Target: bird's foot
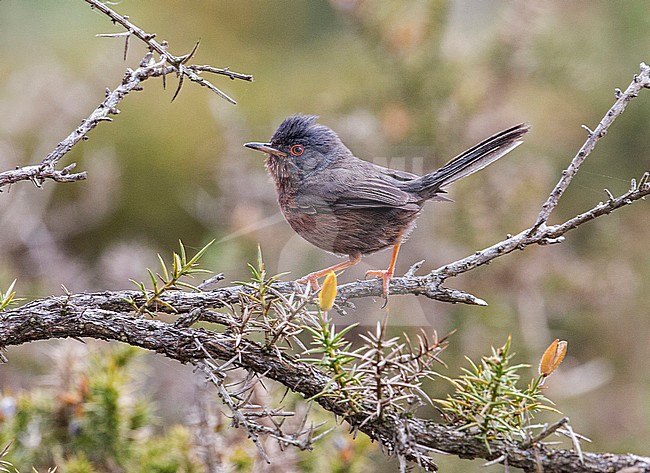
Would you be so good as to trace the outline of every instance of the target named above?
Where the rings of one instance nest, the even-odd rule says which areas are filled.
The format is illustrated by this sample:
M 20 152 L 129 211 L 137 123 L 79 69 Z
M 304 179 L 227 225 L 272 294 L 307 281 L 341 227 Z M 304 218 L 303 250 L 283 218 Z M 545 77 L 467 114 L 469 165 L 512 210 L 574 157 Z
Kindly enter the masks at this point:
M 388 301 L 389 289 L 389 285 L 390 281 L 394 274 L 394 269 L 388 269 L 386 270 L 371 270 L 366 272 L 365 278 L 371 277 L 380 278 L 382 281 L 382 294 L 385 300 L 384 308 Z
M 309 285 L 313 292 L 319 291 L 320 287 L 318 282 L 318 278 L 323 276 L 319 272 L 315 272 L 307 275 L 295 281 L 296 283 L 301 284 Z

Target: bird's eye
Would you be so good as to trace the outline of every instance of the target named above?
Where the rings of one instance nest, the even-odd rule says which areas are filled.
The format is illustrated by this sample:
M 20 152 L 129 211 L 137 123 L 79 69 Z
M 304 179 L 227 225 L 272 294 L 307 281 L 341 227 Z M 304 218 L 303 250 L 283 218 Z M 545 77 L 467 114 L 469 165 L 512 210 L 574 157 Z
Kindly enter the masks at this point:
M 290 154 L 294 156 L 301 156 L 304 152 L 304 147 L 299 144 L 295 144 L 290 147 Z

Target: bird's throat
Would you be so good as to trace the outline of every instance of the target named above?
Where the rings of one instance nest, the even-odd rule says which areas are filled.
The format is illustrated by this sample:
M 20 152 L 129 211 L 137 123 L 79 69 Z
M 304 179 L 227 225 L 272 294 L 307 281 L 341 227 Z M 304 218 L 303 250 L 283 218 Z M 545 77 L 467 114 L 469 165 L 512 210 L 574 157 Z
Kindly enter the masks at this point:
M 268 172 L 274 180 L 278 194 L 281 195 L 285 193 L 293 194 L 297 184 L 298 185 L 296 169 L 290 169 L 291 163 L 288 162 L 286 158 L 274 155 L 269 155 L 265 162 L 265 166 Z

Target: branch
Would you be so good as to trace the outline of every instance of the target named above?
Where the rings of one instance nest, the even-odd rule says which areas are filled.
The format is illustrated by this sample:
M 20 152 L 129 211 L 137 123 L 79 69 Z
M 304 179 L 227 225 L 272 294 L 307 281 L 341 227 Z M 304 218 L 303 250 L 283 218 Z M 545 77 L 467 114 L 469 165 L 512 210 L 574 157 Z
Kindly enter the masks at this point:
M 531 229 L 531 234 L 547 222 L 552 212 L 557 205 L 560 198 L 566 190 L 582 164 L 593 150 L 600 139 L 607 134 L 609 128 L 616 118 L 622 114 L 631 100 L 637 97 L 641 90 L 645 88 L 650 88 L 650 67 L 644 63 L 640 63 L 640 74 L 635 74 L 631 83 L 623 93 L 619 88 L 615 91 L 617 100 L 600 122 L 594 131 L 583 125 L 589 134 L 587 139 L 567 168 L 562 174 L 561 178 L 542 207 L 535 224 Z
M 133 35 L 148 45 L 150 51 L 154 51 L 160 54 L 162 60 L 172 66 L 175 72 L 182 77 L 185 76 L 191 80 L 209 88 L 220 96 L 233 104 L 236 104 L 235 100 L 230 97 L 219 89 L 203 78 L 196 72 L 207 72 L 224 75 L 228 76 L 231 80 L 238 79 L 253 82 L 253 76 L 247 74 L 235 73 L 226 68 L 224 69 L 215 68 L 210 66 L 183 66 L 192 57 L 198 46 L 198 42 L 193 50 L 188 54 L 181 56 L 175 56 L 168 52 L 166 42 L 159 43 L 154 39 L 157 35 L 146 32 L 133 23 L 129 21 L 128 17 L 120 15 L 98 0 L 84 0 L 93 8 L 108 16 L 113 22 L 119 24 L 127 30 L 127 41 L 130 34 Z M 100 36 L 123 36 L 123 34 L 108 34 Z M 125 43 L 125 55 L 128 43 Z
M 38 188 L 48 179 L 58 182 L 72 182 L 87 179 L 87 172 L 71 173 L 77 164 L 75 162 L 59 170 L 55 169 L 58 163 L 79 141 L 87 139 L 86 135 L 102 121 L 113 121 L 108 115 L 119 114 L 116 106 L 129 92 L 140 89 L 140 83 L 151 77 L 163 77 L 175 73 L 181 77 L 174 99 L 180 90 L 183 76 L 208 88 L 231 103 L 236 104 L 234 100 L 201 76 L 202 71 L 225 76 L 233 80 L 237 79 L 252 82 L 254 76 L 231 71 L 227 68 L 217 68 L 206 65 L 183 65 L 192 57 L 198 45 L 188 54 L 178 57 L 169 53 L 165 42 L 159 43 L 154 40 L 156 34 L 149 34 L 129 21 L 127 17 L 118 14 L 97 0 L 85 0 L 93 8 L 107 15 L 111 20 L 127 29 L 127 34 L 121 33 L 97 36 L 125 37 L 125 60 L 128 44 L 128 38 L 133 35 L 145 42 L 151 51 L 159 53 L 161 57 L 159 62 L 155 61 L 151 52 L 146 55 L 136 70 L 127 69 L 121 84 L 112 92 L 107 89 L 105 100 L 43 160 L 40 164 L 20 167 L 0 173 L 0 193 L 3 186 L 30 179 Z
M 598 204 L 591 209 L 560 224 L 550 226 L 542 225 L 537 228 L 533 226 L 492 245 L 471 255 L 436 269 L 424 276 L 413 276 L 414 270 L 409 270 L 405 276 L 393 278 L 390 285 L 390 294 L 397 295 L 411 294 L 424 296 L 439 301 L 484 306 L 488 305 L 484 300 L 462 291 L 442 286 L 446 279 L 456 276 L 488 263 L 497 258 L 517 250 L 522 250 L 531 245 L 546 245 L 563 242 L 565 234 L 583 224 L 643 199 L 650 194 L 650 173 L 645 173 L 639 181 L 633 180 L 629 191 L 620 196 Z M 361 297 L 382 297 L 382 289 L 380 281 L 357 281 L 339 286 L 339 306 L 351 305 L 348 300 Z
M 160 63 L 155 63 L 150 54 L 143 59 L 139 68 L 135 70 L 127 69 L 120 85 L 112 92 L 107 88 L 106 97 L 90 115 L 81 122 L 80 126 L 75 129 L 48 154 L 41 164 L 26 166 L 0 173 L 0 189 L 5 185 L 24 180 L 30 180 L 39 188 L 46 179 L 51 179 L 60 182 L 69 182 L 86 179 L 86 172 L 76 173 L 69 173 L 76 166 L 76 162 L 60 170 L 55 169 L 58 162 L 79 142 L 87 138 L 87 134 L 100 123 L 113 121 L 108 115 L 116 115 L 120 111 L 115 107 L 132 91 L 141 90 L 140 84 L 148 78 L 162 75 L 166 72 Z
M 573 229 L 600 216 L 606 215 L 620 208 L 642 199 L 650 193 L 650 184 L 648 180 L 650 175 L 646 172 L 637 184 L 634 179 L 629 191 L 620 196 L 598 204 L 591 209 L 557 225 L 549 226 L 543 225 L 537 228 L 534 226 L 524 230 L 519 233 L 493 245 L 472 255 L 434 270 L 428 277 L 444 281 L 447 277 L 453 277 L 490 262 L 495 259 L 516 250 L 522 250 L 526 247 L 534 244 L 543 245 L 561 243 L 564 239 L 564 234 Z
M 629 471 L 650 472 L 650 459 L 633 455 L 582 453 L 582 459 L 577 452 L 565 450 L 551 450 L 540 444 L 525 448 L 512 442 L 490 441 L 487 446 L 483 440 L 432 421 L 414 417 L 402 417 L 391 413 L 369 419 L 364 415 L 350 415 L 344 406 L 333 397 L 319 396 L 333 381 L 312 365 L 298 361 L 291 355 L 266 349 L 254 342 L 203 329 L 180 327 L 157 320 L 135 317 L 121 307 L 129 305 L 122 299 L 124 292 L 107 292 L 103 293 L 72 295 L 42 299 L 0 314 L 0 339 L 7 346 L 54 338 L 83 337 L 121 341 L 153 351 L 183 363 L 190 363 L 202 369 L 209 360 L 222 360 L 278 382 L 307 398 L 314 398 L 325 409 L 345 419 L 354 430 L 358 430 L 379 441 L 388 452 L 402 456 L 433 472 L 436 468 L 428 453 L 443 452 L 465 458 L 481 458 L 495 462 L 500 461 L 527 471 L 544 471 L 548 473 L 617 471 L 627 468 L 637 468 Z M 193 299 L 199 300 L 206 295 L 202 293 L 188 293 L 183 296 L 186 303 Z

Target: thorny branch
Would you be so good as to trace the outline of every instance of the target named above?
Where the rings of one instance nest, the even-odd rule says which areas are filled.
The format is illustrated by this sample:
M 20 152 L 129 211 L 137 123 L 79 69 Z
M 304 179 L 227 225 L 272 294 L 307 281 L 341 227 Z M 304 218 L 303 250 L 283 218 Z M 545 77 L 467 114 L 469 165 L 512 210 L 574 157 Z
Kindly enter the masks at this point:
M 111 20 L 127 29 L 127 33 L 108 34 L 98 36 L 125 37 L 125 60 L 128 38 L 132 35 L 145 42 L 151 50 L 141 62 L 137 70 L 127 69 L 121 84 L 112 92 L 107 89 L 105 100 L 74 130 L 62 141 L 54 149 L 40 164 L 18 167 L 0 173 L 0 188 L 20 181 L 31 180 L 38 188 L 48 179 L 58 182 L 72 182 L 87 179 L 87 172 L 74 173 L 75 162 L 61 169 L 56 168 L 58 163 L 79 141 L 88 139 L 87 134 L 101 122 L 113 120 L 108 116 L 120 113 L 116 106 L 129 92 L 141 90 L 141 82 L 151 77 L 163 77 L 164 81 L 166 76 L 175 73 L 181 78 L 174 97 L 179 93 L 183 76 L 206 87 L 228 101 L 234 104 L 234 100 L 201 76 L 203 72 L 224 75 L 232 80 L 253 81 L 253 76 L 231 71 L 227 68 L 217 68 L 207 65 L 185 65 L 195 51 L 196 47 L 191 53 L 177 57 L 168 52 L 166 43 L 159 43 L 154 40 L 155 34 L 147 33 L 129 21 L 127 17 L 118 14 L 98 0 L 85 0 L 93 8 L 108 16 Z M 160 61 L 154 61 L 153 52 L 160 54 Z
M 242 74 L 233 72 L 228 69 L 221 69 L 208 66 L 184 65 L 193 55 L 198 47 L 198 42 L 191 52 L 182 56 L 174 56 L 168 51 L 166 42 L 159 43 L 154 39 L 156 35 L 146 32 L 130 21 L 128 17 L 118 14 L 99 0 L 84 0 L 93 8 L 108 16 L 114 22 L 124 27 L 127 31 L 126 41 L 132 35 L 146 43 L 152 52 L 157 52 L 160 56 L 162 61 L 170 65 L 180 78 L 181 81 L 174 98 L 180 89 L 180 85 L 183 77 L 187 77 L 191 80 L 207 87 L 214 92 L 231 103 L 236 104 L 234 100 L 222 91 L 200 76 L 197 72 L 207 72 L 224 75 L 228 76 L 232 80 L 237 79 L 249 81 L 253 80 L 252 75 Z M 117 34 L 106 34 L 100 36 L 115 36 L 119 37 L 124 35 L 122 32 Z M 125 45 L 125 55 L 128 42 Z
M 322 407 L 346 420 L 354 430 L 358 430 L 381 442 L 386 451 L 416 462 L 431 471 L 436 468 L 428 453 L 442 452 L 466 458 L 507 459 L 508 465 L 529 471 L 562 472 L 589 472 L 618 471 L 624 468 L 634 468 L 640 472 L 650 472 L 650 459 L 633 455 L 582 453 L 582 459 L 577 452 L 566 450 L 552 450 L 538 443 L 526 449 L 516 443 L 500 440 L 489 441 L 489 450 L 483 440 L 450 427 L 413 416 L 403 416 L 387 411 L 383 416 L 369 418 L 361 414 L 351 414 L 337 398 L 319 395 L 331 384 L 331 379 L 314 366 L 285 353 L 271 351 L 256 343 L 243 339 L 238 342 L 230 335 L 200 328 L 179 327 L 161 321 L 135 317 L 129 311 L 130 306 L 120 299 L 120 293 L 99 293 L 95 294 L 65 296 L 40 300 L 0 314 L 0 340 L 7 346 L 54 338 L 81 337 L 121 341 L 159 353 L 167 357 L 205 369 L 207 363 L 216 360 L 224 362 L 219 369 L 231 364 L 280 383 L 307 398 L 314 398 Z M 222 381 L 218 377 L 214 381 L 218 387 Z M 373 405 L 364 407 L 372 411 Z M 193 293 L 186 296 L 201 295 Z

